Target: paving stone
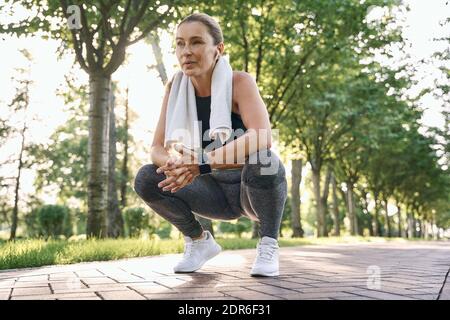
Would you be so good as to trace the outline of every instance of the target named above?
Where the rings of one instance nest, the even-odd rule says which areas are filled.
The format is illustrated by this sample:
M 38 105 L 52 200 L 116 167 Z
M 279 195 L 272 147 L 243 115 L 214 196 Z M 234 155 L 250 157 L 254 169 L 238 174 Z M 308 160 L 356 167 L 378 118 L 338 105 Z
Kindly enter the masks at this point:
M 97 270 L 93 269 L 91 270 L 83 270 L 77 271 L 75 272 L 77 276 L 81 278 L 100 277 L 104 277 L 105 275 Z
M 42 295 L 51 294 L 51 291 L 49 287 L 48 286 L 46 287 L 24 288 L 14 288 L 12 292 L 12 296 L 18 296 L 23 295 L 21 296 L 38 295 Z
M 62 272 L 58 273 L 54 273 L 50 274 L 49 279 L 50 281 L 61 280 L 66 280 L 76 278 L 78 278 L 74 272 Z
M 104 299 L 107 300 L 145 300 L 145 297 L 144 297 L 136 292 L 131 290 L 122 290 L 120 291 L 101 291 L 97 293 Z
M 414 294 L 412 295 L 408 295 L 408 297 L 410 297 L 414 299 L 425 300 L 436 300 L 438 296 L 438 294 Z
M 295 293 L 295 291 L 279 287 L 268 285 L 262 285 L 258 286 L 245 286 L 245 288 L 255 291 L 256 291 L 273 295 L 286 294 L 290 294 Z
M 11 300 L 58 300 L 52 295 L 22 295 L 18 296 L 13 296 L 12 295 Z
M 137 291 L 142 294 L 164 293 L 171 293 L 171 292 L 175 293 L 176 291 L 181 292 L 183 292 L 179 290 L 182 288 L 179 288 L 175 291 L 176 290 L 172 289 L 159 285 L 156 284 L 152 285 L 144 285 L 135 284 L 127 286 L 136 291 Z M 203 288 L 191 288 L 193 289 L 197 289 L 204 292 L 206 290 Z M 190 288 L 185 288 L 187 292 Z M 194 291 L 188 291 L 191 292 L 196 292 Z
M 149 294 L 145 294 L 146 297 L 153 300 L 156 299 L 180 299 L 201 298 L 206 299 L 214 297 L 226 297 L 227 295 L 223 293 L 216 291 L 211 291 L 209 292 L 199 292 L 177 293 L 178 292 L 170 293 L 161 293 Z
M 127 289 L 127 286 L 123 284 L 119 284 L 115 283 L 116 284 L 94 284 L 89 286 L 89 289 L 97 291 L 118 291 L 122 290 Z
M 442 290 L 439 297 L 439 300 L 450 300 L 450 276 L 448 277 L 447 277 L 446 281 L 442 288 Z
M 370 290 L 359 290 L 361 291 L 357 291 L 353 292 L 356 293 L 360 295 L 372 298 L 383 300 L 413 300 L 415 299 L 406 296 L 395 294 L 385 292 Z
M 80 280 L 88 285 L 88 286 L 100 284 L 117 284 L 117 282 L 112 279 L 105 277 L 101 276 L 103 277 L 84 278 L 80 278 Z
M 21 277 L 16 281 L 21 282 L 35 282 L 39 283 L 40 282 L 44 282 L 48 281 L 48 275 L 35 275 L 33 276 L 23 276 Z
M 341 292 L 331 291 L 329 292 L 318 292 L 304 293 L 300 292 L 296 293 L 282 294 L 278 295 L 282 298 L 290 300 L 304 300 L 302 299 L 308 300 L 306 299 L 320 300 L 339 297 L 348 296 L 349 296 L 349 292 Z
M 349 295 L 347 296 L 341 296 L 331 298 L 334 300 L 375 300 L 375 299 L 367 297 L 355 295 Z
M 12 290 L 10 289 L 0 289 L 0 300 L 8 300 L 8 299 L 10 296 Z
M 283 298 L 259 292 L 248 290 L 240 290 L 238 291 L 227 291 L 226 294 L 232 297 L 239 298 L 237 299 L 252 300 L 282 300 Z
M 25 288 L 42 287 L 48 287 L 49 283 L 48 281 L 43 282 L 41 281 L 37 282 L 17 282 L 12 285 L 11 286 L 11 287 L 16 288 Z
M 63 290 L 69 290 L 86 289 L 87 287 L 85 284 L 78 279 L 71 279 L 66 281 L 60 282 L 50 282 L 50 287 L 51 285 L 52 290 L 56 291 Z

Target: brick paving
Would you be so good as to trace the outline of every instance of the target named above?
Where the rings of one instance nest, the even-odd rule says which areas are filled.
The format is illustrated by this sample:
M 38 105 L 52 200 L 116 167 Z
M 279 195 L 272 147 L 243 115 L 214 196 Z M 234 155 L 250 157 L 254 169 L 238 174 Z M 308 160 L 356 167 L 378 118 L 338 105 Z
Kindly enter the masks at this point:
M 272 278 L 250 277 L 249 273 L 256 251 L 252 249 L 224 251 L 205 265 L 200 271 L 190 274 L 173 274 L 172 269 L 182 255 L 176 254 L 101 262 L 82 263 L 76 264 L 0 271 L 0 300 L 144 300 L 188 299 L 255 300 L 381 300 L 450 300 L 450 241 L 426 242 L 411 242 L 339 244 L 284 247 L 280 249 L 280 276 Z

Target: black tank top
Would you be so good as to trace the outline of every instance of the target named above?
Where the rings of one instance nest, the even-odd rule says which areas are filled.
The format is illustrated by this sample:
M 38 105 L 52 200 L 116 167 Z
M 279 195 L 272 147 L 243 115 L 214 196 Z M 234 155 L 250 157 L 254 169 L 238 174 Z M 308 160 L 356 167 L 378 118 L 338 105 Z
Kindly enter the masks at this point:
M 202 148 L 204 149 L 211 144 L 213 145 L 208 148 L 216 149 L 222 146 L 219 139 L 209 141 L 209 132 L 210 126 L 209 122 L 211 109 L 210 110 L 211 100 L 211 96 L 206 97 L 202 97 L 196 96 L 196 103 L 197 109 L 198 121 L 201 121 L 202 137 Z M 247 130 L 239 114 L 231 112 L 231 118 L 233 133 L 232 135 L 233 139 L 230 138 L 225 144 L 230 141 L 236 139 L 240 136 Z M 243 132 L 238 131 L 236 132 L 237 129 L 242 129 Z

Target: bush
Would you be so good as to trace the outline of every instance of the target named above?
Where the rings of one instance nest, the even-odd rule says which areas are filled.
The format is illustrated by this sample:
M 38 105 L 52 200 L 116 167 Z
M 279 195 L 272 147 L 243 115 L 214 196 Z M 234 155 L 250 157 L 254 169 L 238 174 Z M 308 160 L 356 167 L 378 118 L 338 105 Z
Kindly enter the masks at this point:
M 239 218 L 237 221 L 229 222 L 220 221 L 218 228 L 222 233 L 232 233 L 236 234 L 238 238 L 241 238 L 242 233 L 251 231 L 252 229 L 252 225 L 251 220 L 250 220 L 246 218 Z
M 81 210 L 76 208 L 74 216 L 75 220 L 74 224 L 75 224 L 76 233 L 77 235 L 81 235 L 86 233 L 87 218 L 87 214 Z
M 140 236 L 141 232 L 145 230 L 151 231 L 149 223 L 149 216 L 145 209 L 141 208 L 129 208 L 124 211 L 124 216 L 125 228 L 126 234 L 130 237 L 136 237 Z
M 26 232 L 28 236 L 29 237 L 34 238 L 40 237 L 44 236 L 39 225 L 38 217 L 37 214 L 38 210 L 34 208 L 31 212 L 25 215 L 24 220 L 26 227 Z
M 73 234 L 72 229 L 72 221 L 69 208 L 65 206 L 57 205 L 46 205 L 33 210 L 25 217 L 25 221 L 27 228 L 27 232 L 30 237 L 44 237 L 47 239 L 50 237 L 57 238 L 62 235 L 68 238 Z
M 171 234 L 172 229 L 172 225 L 167 221 L 166 220 L 162 220 L 159 225 L 159 226 L 155 231 L 156 234 L 162 239 L 169 239 Z

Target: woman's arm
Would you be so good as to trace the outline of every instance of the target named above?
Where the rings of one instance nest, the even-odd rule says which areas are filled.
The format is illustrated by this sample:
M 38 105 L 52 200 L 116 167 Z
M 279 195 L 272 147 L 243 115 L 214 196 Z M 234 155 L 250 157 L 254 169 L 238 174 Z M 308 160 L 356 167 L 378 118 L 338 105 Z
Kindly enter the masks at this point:
M 239 106 L 240 114 L 244 124 L 248 130 L 245 134 L 221 147 L 207 153 L 210 164 L 213 169 L 224 169 L 238 167 L 242 166 L 249 155 L 260 150 L 271 148 L 271 129 L 269 117 L 266 107 L 261 97 L 256 83 L 252 76 L 244 72 L 239 72 L 236 76 L 235 85 L 235 99 Z

